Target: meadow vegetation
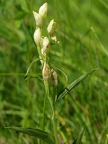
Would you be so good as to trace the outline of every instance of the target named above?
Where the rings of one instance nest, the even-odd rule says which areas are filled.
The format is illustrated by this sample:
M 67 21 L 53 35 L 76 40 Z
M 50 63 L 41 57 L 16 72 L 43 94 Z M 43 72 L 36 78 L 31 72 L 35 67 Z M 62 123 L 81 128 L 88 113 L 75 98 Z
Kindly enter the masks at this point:
M 39 57 L 36 45 L 34 41 L 33 36 L 36 27 L 32 11 L 37 11 L 42 4 L 46 2 L 48 3 L 48 14 L 44 21 L 43 30 L 43 35 L 47 35 L 45 30 L 51 19 L 55 20 L 57 24 L 57 28 L 55 33 L 59 42 L 59 44 L 51 46 L 49 60 L 50 65 L 56 69 L 58 76 L 57 95 L 59 95 L 63 89 L 67 87 L 71 83 L 82 75 L 94 69 L 98 69 L 92 73 L 62 99 L 58 101 L 56 105 L 55 116 L 59 142 L 61 144 L 72 144 L 73 142 L 79 144 L 75 141 L 80 135 L 81 137 L 81 143 L 86 144 L 107 144 L 108 134 L 108 4 L 107 0 L 60 0 L 46 0 L 48 1 L 40 0 L 0 0 L 0 144 L 42 144 L 41 140 L 28 135 L 10 130 L 4 127 L 19 127 L 40 129 L 43 116 L 43 107 L 45 92 L 44 85 L 42 79 L 42 69 L 40 61 L 35 61 L 26 76 L 24 77 L 31 63 Z M 50 104 L 47 101 L 45 112 L 44 130 L 53 136 L 52 119 L 52 113 Z M 79 134 L 84 130 L 82 136 Z

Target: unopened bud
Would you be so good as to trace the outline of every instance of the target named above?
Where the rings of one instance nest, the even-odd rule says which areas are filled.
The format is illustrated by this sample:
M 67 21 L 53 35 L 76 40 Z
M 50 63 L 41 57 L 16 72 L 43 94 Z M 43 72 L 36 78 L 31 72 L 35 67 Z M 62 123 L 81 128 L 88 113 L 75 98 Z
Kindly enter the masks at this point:
M 55 20 L 51 20 L 47 28 L 48 33 L 51 35 L 53 35 L 54 31 L 55 33 L 56 26 L 56 22 L 53 21 Z
M 48 64 L 44 63 L 44 66 L 42 72 L 43 78 L 44 80 L 48 80 L 51 76 L 50 68 Z
M 39 45 L 41 40 L 41 32 L 40 28 L 37 28 L 34 33 L 34 40 L 37 45 Z
M 58 76 L 56 72 L 56 70 L 55 72 L 52 68 L 51 73 L 51 82 L 53 87 L 57 86 L 58 82 Z
M 43 20 L 41 15 L 36 12 L 33 11 L 34 19 L 35 17 L 36 25 L 37 27 L 41 27 L 43 23 Z
M 45 3 L 40 7 L 39 12 L 40 16 L 41 15 L 43 19 L 46 17 L 48 9 L 48 5 L 49 4 Z
M 50 49 L 50 42 L 48 38 L 49 37 L 44 37 L 43 40 L 42 47 L 41 51 L 43 55 L 47 55 L 45 54 L 49 53 Z
M 49 37 L 44 37 L 43 40 L 43 47 L 49 47 L 50 43 L 50 42 L 48 38 Z

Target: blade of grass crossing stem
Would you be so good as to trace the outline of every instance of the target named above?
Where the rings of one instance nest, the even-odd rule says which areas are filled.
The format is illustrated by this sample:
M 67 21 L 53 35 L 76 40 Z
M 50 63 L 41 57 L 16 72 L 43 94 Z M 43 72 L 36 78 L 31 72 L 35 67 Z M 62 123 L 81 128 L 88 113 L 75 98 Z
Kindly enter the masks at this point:
M 17 131 L 18 132 L 22 132 L 22 133 L 30 135 L 40 139 L 44 141 L 49 144 L 55 144 L 54 140 L 47 132 L 37 129 L 28 128 L 14 127 L 6 127 L 6 128 Z
M 72 144 L 82 144 L 82 142 L 81 142 L 84 131 L 84 129 L 82 129 L 78 137 Z
M 77 139 L 76 144 L 81 144 L 82 137 L 84 132 L 84 128 L 83 128 L 80 133 Z
M 87 77 L 89 77 L 87 76 L 93 73 L 93 72 L 97 70 L 98 69 L 95 69 L 91 70 L 91 71 L 84 74 L 77 79 L 65 88 L 59 95 L 56 102 L 62 99 L 63 97 L 64 99 L 64 96 L 77 86 L 79 84 Z

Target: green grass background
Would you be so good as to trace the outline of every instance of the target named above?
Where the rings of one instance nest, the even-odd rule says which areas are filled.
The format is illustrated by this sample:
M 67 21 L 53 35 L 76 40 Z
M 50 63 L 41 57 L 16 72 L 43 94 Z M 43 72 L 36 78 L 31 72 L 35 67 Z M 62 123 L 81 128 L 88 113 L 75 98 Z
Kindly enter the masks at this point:
M 68 77 L 68 82 L 66 83 L 64 75 L 58 70 L 57 70 L 59 77 L 58 93 L 69 84 L 83 74 L 88 71 L 95 68 L 100 68 L 91 75 L 69 94 L 57 104 L 56 111 L 58 131 L 62 135 L 67 139 L 69 144 L 77 137 L 83 127 L 85 130 L 82 140 L 83 144 L 107 144 L 107 139 L 106 134 L 108 134 L 108 1 L 106 0 L 46 0 L 48 1 L 40 0 L 0 0 L 0 144 L 15 144 L 33 144 L 38 143 L 38 140 L 28 136 L 5 129 L 6 126 L 17 126 L 39 128 L 42 117 L 42 113 L 44 93 L 44 87 L 40 80 L 35 77 L 41 76 L 41 69 L 40 62 L 34 63 L 29 73 L 33 77 L 31 77 L 25 81 L 23 76 L 24 76 L 31 62 L 37 58 L 38 58 L 37 50 L 33 40 L 33 35 L 35 28 L 35 21 L 33 17 L 32 11 L 38 11 L 39 7 L 46 1 L 49 5 L 48 15 L 44 22 L 44 27 L 45 29 L 51 19 L 55 19 L 57 23 L 57 29 L 56 34 L 60 43 L 57 45 L 51 47 L 50 62 L 51 64 L 56 66 L 63 70 Z M 53 133 L 51 126 L 51 112 L 47 104 L 46 113 L 46 121 L 45 130 L 50 133 Z

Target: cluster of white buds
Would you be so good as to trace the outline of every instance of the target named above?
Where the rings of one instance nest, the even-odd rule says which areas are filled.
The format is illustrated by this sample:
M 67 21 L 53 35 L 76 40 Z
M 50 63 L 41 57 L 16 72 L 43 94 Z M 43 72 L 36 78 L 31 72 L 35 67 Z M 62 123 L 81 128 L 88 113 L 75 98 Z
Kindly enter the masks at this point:
M 45 3 L 39 8 L 39 12 L 38 13 L 33 11 L 34 19 L 35 17 L 36 25 L 37 27 L 41 27 L 43 23 L 43 19 L 46 17 L 48 8 L 48 4 L 46 3 Z
M 49 36 L 47 37 L 48 36 L 43 37 L 41 32 L 42 24 L 43 26 L 43 21 L 47 15 L 48 8 L 48 4 L 46 3 L 44 3 L 39 9 L 38 13 L 33 11 L 33 13 L 36 23 L 36 29 L 34 33 L 34 40 L 39 50 L 38 49 L 40 59 L 43 67 L 42 74 L 44 80 L 49 80 L 50 78 L 52 86 L 57 86 L 58 82 L 57 77 L 58 77 L 57 73 L 53 70 L 50 70 L 50 68 L 48 64 L 48 54 L 50 51 L 50 45 L 51 41 L 54 41 L 54 44 L 57 43 L 57 39 L 56 36 L 53 35 L 56 29 L 56 22 L 53 20 L 50 21 L 47 28 L 47 32 Z

